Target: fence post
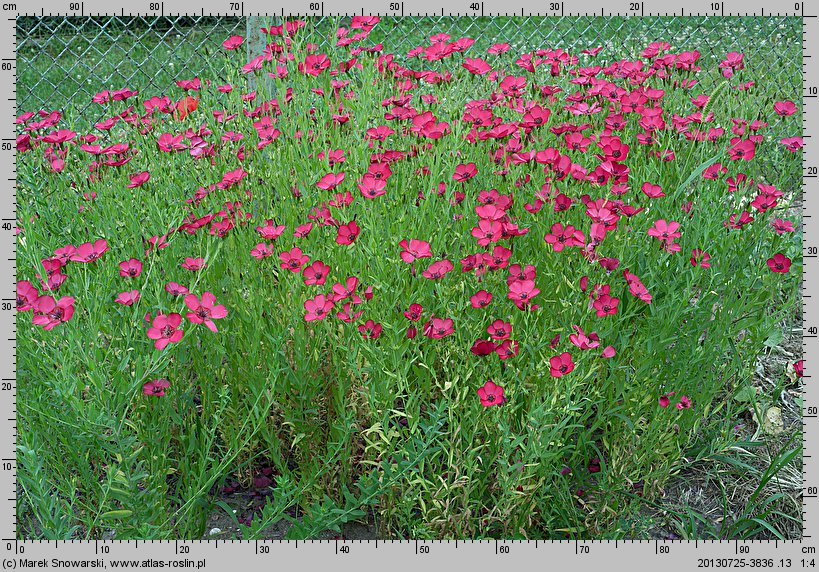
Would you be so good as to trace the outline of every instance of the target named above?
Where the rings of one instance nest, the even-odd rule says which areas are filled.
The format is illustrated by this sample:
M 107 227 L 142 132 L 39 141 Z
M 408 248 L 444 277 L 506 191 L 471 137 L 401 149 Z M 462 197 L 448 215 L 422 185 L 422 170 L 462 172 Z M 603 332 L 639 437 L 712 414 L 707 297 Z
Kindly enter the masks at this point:
M 248 61 L 264 53 L 267 42 L 265 36 L 261 31 L 263 24 L 261 16 L 248 16 L 246 19 L 246 37 Z M 267 75 L 267 72 L 262 72 L 262 75 L 249 74 L 248 79 L 251 91 L 263 86 L 268 96 L 271 100 L 276 97 L 276 86 L 274 80 Z M 275 19 L 271 21 L 270 25 L 275 25 Z

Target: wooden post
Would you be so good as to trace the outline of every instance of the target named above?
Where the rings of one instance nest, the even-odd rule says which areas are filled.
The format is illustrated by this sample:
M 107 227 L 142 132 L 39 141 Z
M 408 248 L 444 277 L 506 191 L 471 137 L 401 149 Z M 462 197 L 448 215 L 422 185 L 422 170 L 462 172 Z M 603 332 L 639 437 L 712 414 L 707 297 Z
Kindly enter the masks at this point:
M 248 61 L 250 61 L 256 57 L 264 54 L 265 47 L 267 43 L 267 37 L 261 30 L 265 23 L 261 16 L 248 16 L 246 19 L 246 38 Z M 264 89 L 268 98 L 272 99 L 276 97 L 276 86 L 274 80 L 267 75 L 268 72 L 264 71 L 259 75 L 253 74 L 249 75 L 249 83 L 251 89 L 265 88 Z M 270 20 L 269 25 L 275 25 L 275 18 Z

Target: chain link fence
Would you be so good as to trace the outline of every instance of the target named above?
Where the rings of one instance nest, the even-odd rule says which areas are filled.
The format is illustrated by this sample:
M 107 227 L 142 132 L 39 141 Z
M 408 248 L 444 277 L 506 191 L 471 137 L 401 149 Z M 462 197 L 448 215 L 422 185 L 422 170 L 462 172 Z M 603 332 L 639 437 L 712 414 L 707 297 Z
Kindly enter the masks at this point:
M 663 40 L 671 44 L 672 50 L 701 52 L 700 92 L 707 93 L 722 79 L 717 66 L 729 51 L 744 52 L 746 65 L 756 69 L 756 95 L 766 107 L 779 98 L 802 102 L 802 19 L 797 17 L 441 17 L 383 18 L 370 35 L 372 43 L 383 43 L 385 51 L 394 53 L 399 61 L 414 47 L 427 44 L 431 34 L 448 33 L 454 38 L 470 37 L 476 40 L 467 55 L 480 56 L 491 44 L 508 41 L 514 54 L 544 48 L 562 48 L 574 54 L 583 48 L 604 47 L 595 63 L 606 63 L 623 58 L 635 58 L 649 42 Z M 17 104 L 20 111 L 43 109 L 72 109 L 80 113 L 89 107 L 92 95 L 104 89 L 137 88 L 144 94 L 172 94 L 177 80 L 200 76 L 223 80 L 236 70 L 226 70 L 224 58 L 212 57 L 221 50 L 221 42 L 232 34 L 246 36 L 248 26 L 276 24 L 275 20 L 219 17 L 113 17 L 21 17 L 17 19 Z M 320 48 L 329 48 L 336 28 L 350 24 L 350 18 L 307 18 L 315 32 L 310 41 L 319 42 Z M 776 138 L 799 135 L 784 131 L 784 122 L 774 122 L 767 133 Z M 409 67 L 421 65 L 412 59 Z

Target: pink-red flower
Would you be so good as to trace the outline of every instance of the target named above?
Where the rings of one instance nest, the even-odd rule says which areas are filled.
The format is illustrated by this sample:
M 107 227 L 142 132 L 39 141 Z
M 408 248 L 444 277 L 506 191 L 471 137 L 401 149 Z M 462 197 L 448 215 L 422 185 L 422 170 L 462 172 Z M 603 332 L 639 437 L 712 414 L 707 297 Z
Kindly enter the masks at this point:
M 173 296 L 178 296 L 187 295 L 189 292 L 188 288 L 175 282 L 169 282 L 165 287 L 166 291 Z
M 711 257 L 710 254 L 700 249 L 692 249 L 692 255 L 690 261 L 693 266 L 699 266 L 703 268 L 709 268 L 711 265 L 710 261 Z
M 343 245 L 349 245 L 354 243 L 360 233 L 360 228 L 354 219 L 347 224 L 338 226 L 337 232 L 336 243 Z
M 216 298 L 214 294 L 206 291 L 202 295 L 201 300 L 194 294 L 188 294 L 184 299 L 185 304 L 191 311 L 185 314 L 189 321 L 195 324 L 203 324 L 209 329 L 214 332 L 218 332 L 216 325 L 212 320 L 227 317 L 227 310 L 222 304 L 216 305 Z
M 181 267 L 191 271 L 195 272 L 200 270 L 206 266 L 204 259 L 200 257 L 192 258 L 193 257 L 188 257 L 181 263 Z
M 771 271 L 777 273 L 788 273 L 791 266 L 792 261 L 788 257 L 781 253 L 776 253 L 773 257 L 769 258 L 766 262 Z
M 70 258 L 71 261 L 85 263 L 92 262 L 100 258 L 108 249 L 107 241 L 104 239 L 98 239 L 94 243 L 88 242 L 84 243 L 77 247 L 75 253 Z
M 262 243 L 258 243 L 250 252 L 251 256 L 260 260 L 264 258 L 272 256 L 274 252 L 273 249 L 273 243 L 268 244 Z
M 485 382 L 484 386 L 478 389 L 477 392 L 481 403 L 484 407 L 497 406 L 503 405 L 505 401 L 504 390 L 501 386 L 496 384 L 490 379 Z
M 322 285 L 325 283 L 330 271 L 330 267 L 318 259 L 308 266 L 306 266 L 302 272 L 305 285 Z
M 365 339 L 377 339 L 382 331 L 382 326 L 380 323 L 376 323 L 372 320 L 368 319 L 365 323 L 358 326 L 358 330 Z
M 132 258 L 130 260 L 119 262 L 120 272 L 120 276 L 125 277 L 138 277 L 142 271 L 143 265 L 138 259 Z
M 31 310 L 34 304 L 39 297 L 39 293 L 36 287 L 26 280 L 22 280 L 17 282 L 16 309 L 18 311 L 24 311 Z
M 425 336 L 435 339 L 440 339 L 454 333 L 454 323 L 453 319 L 449 318 L 444 319 L 440 318 L 433 318 L 425 324 L 424 331 Z
M 653 227 L 648 230 L 648 235 L 655 237 L 664 242 L 672 242 L 682 234 L 679 232 L 680 224 L 675 221 L 668 222 L 662 218 L 655 221 L 655 222 Z
M 797 107 L 794 102 L 788 100 L 783 101 L 778 101 L 774 103 L 773 107 L 775 112 L 779 115 L 784 117 L 792 115 L 796 113 Z
M 756 146 L 752 140 L 748 139 L 733 138 L 731 141 L 731 146 L 728 148 L 729 156 L 732 160 L 741 160 L 750 161 L 755 156 Z
M 595 308 L 597 317 L 603 317 L 607 315 L 613 315 L 617 313 L 617 307 L 619 303 L 619 299 L 606 294 L 599 296 L 593 303 L 593 307 Z
M 505 360 L 515 356 L 518 354 L 519 346 L 519 342 L 515 340 L 511 340 L 507 339 L 497 345 L 494 352 L 498 355 L 501 360 Z
M 234 50 L 238 48 L 242 45 L 244 41 L 244 37 L 236 35 L 234 35 L 223 41 L 222 46 L 227 50 Z
M 158 396 L 165 396 L 165 389 L 169 388 L 170 382 L 163 378 L 147 381 L 143 386 L 143 394 L 147 395 Z
M 435 280 L 442 278 L 443 276 L 454 268 L 452 262 L 447 259 L 442 259 L 444 260 L 437 261 L 430 265 L 422 274 L 426 279 Z
M 33 304 L 34 315 L 32 324 L 42 326 L 44 330 L 51 330 L 58 324 L 69 321 L 74 313 L 74 297 L 65 296 L 56 301 L 51 296 L 43 295 L 38 298 Z
M 521 280 L 510 283 L 509 286 L 508 298 L 516 303 L 519 307 L 531 304 L 532 300 L 540 291 L 539 289 L 535 287 L 535 282 L 532 280 Z
M 345 172 L 341 172 L 337 174 L 333 173 L 328 173 L 321 178 L 316 184 L 317 187 L 324 190 L 331 190 L 337 187 L 344 180 L 345 176 Z
M 492 339 L 499 340 L 503 340 L 507 339 L 511 336 L 512 328 L 512 324 L 499 319 L 497 319 L 486 329 Z
M 327 298 L 322 293 L 313 298 L 306 300 L 304 304 L 304 307 L 307 313 L 305 316 L 305 321 L 309 321 L 324 320 L 330 310 L 333 308 L 334 304 L 332 300 Z
M 554 377 L 560 377 L 569 373 L 574 369 L 575 365 L 569 352 L 564 352 L 558 356 L 550 358 L 550 374 Z
M 432 256 L 430 244 L 426 241 L 415 239 L 410 239 L 409 241 L 405 240 L 400 241 L 399 246 L 403 249 L 400 255 L 402 260 L 411 264 L 417 259 L 422 258 L 427 258 Z
M 283 252 L 279 255 L 281 262 L 280 268 L 292 271 L 291 272 L 297 273 L 301 272 L 302 266 L 306 264 L 309 260 L 309 256 L 305 255 L 298 247 L 294 247 L 289 251 Z
M 423 313 L 423 308 L 420 304 L 414 303 L 409 305 L 408 310 L 404 311 L 404 315 L 408 320 L 413 321 L 418 321 Z
M 489 305 L 492 299 L 492 294 L 484 290 L 477 291 L 477 293 L 470 297 L 470 301 L 473 308 L 483 308 Z
M 161 350 L 165 348 L 169 343 L 175 343 L 180 341 L 183 337 L 185 331 L 178 329 L 182 321 L 182 316 L 177 313 L 172 313 L 168 315 L 160 313 L 153 319 L 152 327 L 148 329 L 147 334 L 148 338 L 154 340 L 156 349 Z
M 674 395 L 675 395 L 676 391 L 671 391 L 659 397 L 658 401 L 660 406 L 663 408 L 667 408 L 670 403 L 670 399 L 669 398 Z
M 115 302 L 126 306 L 130 306 L 140 299 L 140 294 L 138 290 L 133 290 L 120 293 L 115 300 Z
M 452 176 L 453 179 L 459 182 L 464 182 L 470 179 L 476 175 L 478 171 L 476 164 L 471 162 L 466 164 L 459 164 L 456 168 L 454 173 Z
M 135 188 L 139 187 L 145 183 L 150 179 L 150 173 L 147 171 L 135 174 L 130 177 L 130 182 L 127 186 L 127 188 Z

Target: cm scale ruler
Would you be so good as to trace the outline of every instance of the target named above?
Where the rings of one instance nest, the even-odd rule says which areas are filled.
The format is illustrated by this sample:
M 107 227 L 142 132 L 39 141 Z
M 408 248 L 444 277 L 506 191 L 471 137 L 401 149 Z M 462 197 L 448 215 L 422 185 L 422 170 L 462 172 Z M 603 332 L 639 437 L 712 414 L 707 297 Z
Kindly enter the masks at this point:
M 106 569 L 123 568 L 154 569 L 264 570 L 278 568 L 365 570 L 415 570 L 428 567 L 470 570 L 496 569 L 591 570 L 689 570 L 700 568 L 816 569 L 819 562 L 815 539 L 819 537 L 819 447 L 819 392 L 811 391 L 811 356 L 819 355 L 819 304 L 810 301 L 819 298 L 819 282 L 809 281 L 819 264 L 816 252 L 819 236 L 810 222 L 819 216 L 815 166 L 819 164 L 819 151 L 810 138 L 819 131 L 819 101 L 816 90 L 819 85 L 819 6 L 806 2 L 760 2 L 756 0 L 712 2 L 696 0 L 675 6 L 663 1 L 547 2 L 525 4 L 460 1 L 441 6 L 439 2 L 421 0 L 413 2 L 369 1 L 361 3 L 297 0 L 282 6 L 253 0 L 163 1 L 136 0 L 126 3 L 97 0 L 22 1 L 0 3 L 4 17 L 0 34 L 3 84 L 2 116 L 7 118 L 0 157 L 6 178 L 0 200 L 3 207 L 1 275 L 6 277 L 8 288 L 0 316 L 3 390 L 0 394 L 2 470 L 0 474 L 0 553 L 3 569 L 46 568 Z M 25 16 L 81 17 L 109 15 L 168 16 L 181 15 L 304 17 L 354 15 L 405 16 L 594 16 L 598 17 L 703 16 L 714 18 L 737 16 L 789 16 L 802 18 L 804 46 L 803 56 L 804 178 L 804 354 L 807 358 L 804 398 L 804 446 L 803 537 L 797 540 L 745 541 L 730 540 L 698 541 L 663 540 L 529 541 L 510 540 L 394 541 L 361 540 L 253 541 L 210 540 L 206 541 L 77 540 L 33 541 L 19 539 L 15 514 L 17 505 L 16 458 L 16 330 L 12 302 L 17 288 L 14 227 L 17 211 L 15 183 L 15 119 L 19 114 L 14 78 L 23 73 L 15 56 L 16 17 Z

